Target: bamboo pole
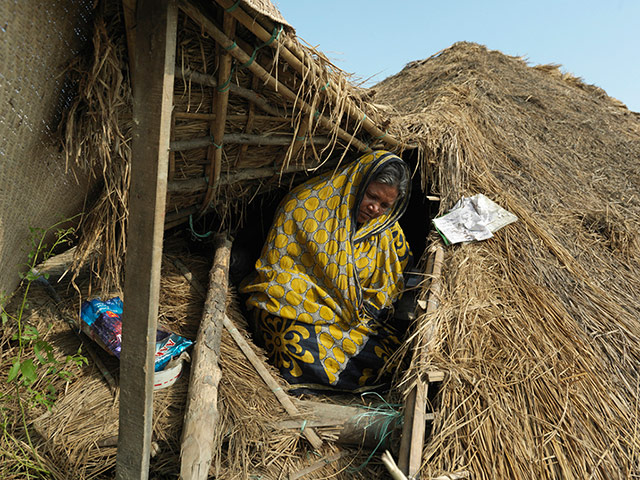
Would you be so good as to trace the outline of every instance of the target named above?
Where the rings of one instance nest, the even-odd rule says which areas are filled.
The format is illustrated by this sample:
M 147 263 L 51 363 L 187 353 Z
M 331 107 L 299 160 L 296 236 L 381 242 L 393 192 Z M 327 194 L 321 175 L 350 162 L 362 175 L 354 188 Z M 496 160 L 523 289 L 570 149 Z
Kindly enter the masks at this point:
M 191 372 L 185 412 L 180 455 L 181 459 L 180 476 L 181 480 L 202 480 L 207 479 L 213 453 L 213 440 L 218 421 L 219 413 L 217 405 L 218 399 L 218 387 L 222 374 L 219 363 L 221 337 L 223 326 L 222 317 L 225 313 L 231 246 L 231 241 L 224 235 L 217 235 L 214 241 L 216 251 L 209 277 L 209 289 L 207 293 L 202 320 L 200 324 L 192 355 Z
M 249 102 L 249 108 L 244 129 L 244 134 L 251 134 L 255 120 L 256 120 L 255 107 L 254 103 Z M 241 164 L 242 160 L 246 154 L 248 148 L 248 144 L 242 144 L 237 154 L 234 166 L 237 167 Z M 258 79 L 255 75 L 252 75 L 251 84 L 251 89 L 255 92 L 259 86 Z
M 222 138 L 222 142 L 227 145 L 234 144 L 262 146 L 267 145 L 273 145 L 277 146 L 284 145 L 289 145 L 295 142 L 295 137 L 291 135 L 279 135 L 275 136 L 263 135 L 252 135 L 244 133 L 234 133 L 230 134 L 225 134 Z M 174 152 L 200 148 L 211 146 L 216 141 L 210 136 L 192 139 L 172 141 L 170 144 L 170 151 Z M 317 145 L 326 145 L 330 142 L 329 138 L 322 136 L 310 138 L 309 141 Z
M 270 44 L 274 49 L 278 49 L 280 56 L 288 63 L 304 78 L 305 76 L 305 69 L 311 69 L 315 75 L 315 66 L 310 58 L 292 41 L 286 38 L 281 41 L 279 46 L 276 42 Z M 376 124 L 370 119 L 366 115 L 361 109 L 354 105 L 352 101 L 348 101 L 346 105 L 347 116 L 356 122 L 361 122 L 364 129 L 372 136 L 377 139 L 395 147 L 401 147 L 404 145 L 394 137 L 378 128 Z M 266 30 L 253 18 L 240 8 L 235 8 L 231 13 L 239 22 L 253 33 L 263 42 L 268 42 L 273 35 Z M 339 95 L 329 80 L 325 85 L 318 90 L 325 93 L 326 95 L 333 104 L 337 104 Z M 216 0 L 224 9 L 230 9 L 234 4 L 234 0 Z M 296 51 L 297 55 L 292 52 Z
M 294 140 L 291 144 L 285 157 L 287 163 L 292 160 L 295 160 L 296 156 L 307 140 L 312 141 L 315 141 L 316 139 L 312 137 L 307 139 L 307 134 L 310 130 L 310 116 L 306 115 L 302 120 L 294 133 Z
M 256 62 L 251 59 L 249 55 L 240 48 L 221 31 L 195 6 L 185 0 L 181 0 L 179 4 L 180 8 L 206 31 L 210 35 L 227 50 L 243 65 L 247 68 L 272 89 L 280 94 L 289 101 L 299 104 L 302 111 L 307 114 L 316 115 L 317 112 L 312 109 L 307 103 L 299 99 L 297 94 L 280 82 Z M 370 152 L 371 148 L 337 125 L 333 124 L 330 120 L 321 114 L 318 114 L 318 121 L 322 126 L 330 131 L 334 131 L 339 138 L 347 142 L 347 147 L 352 144 L 360 151 L 365 152 Z
M 218 42 L 217 47 L 219 54 L 218 86 L 214 93 L 214 103 L 213 107 L 215 115 L 215 119 L 210 122 L 211 128 L 212 145 L 208 147 L 207 157 L 210 161 L 210 166 L 207 190 L 199 212 L 201 214 L 205 212 L 214 195 L 221 174 L 222 162 L 223 139 L 226 123 L 226 118 L 229 94 L 229 86 L 231 82 L 231 77 L 232 57 L 227 52 L 222 50 L 221 46 Z M 226 36 L 231 38 L 235 36 L 235 19 L 226 12 L 223 12 L 223 31 Z
M 266 167 L 251 169 L 241 169 L 235 172 L 220 176 L 220 185 L 225 185 L 235 183 L 242 181 L 253 180 L 291 173 L 301 172 L 314 167 L 299 165 L 291 165 L 285 168 Z M 183 180 L 175 180 L 168 183 L 168 192 L 179 194 L 189 194 L 196 193 L 205 189 L 207 185 L 206 179 L 202 177 Z M 168 213 L 166 218 L 171 221 L 175 219 L 172 215 L 172 213 Z M 326 167 L 335 166 L 336 162 L 327 162 Z
M 176 119 L 189 120 L 198 120 L 209 121 L 215 118 L 215 113 L 183 112 L 175 112 Z M 281 123 L 290 122 L 290 119 L 280 116 L 258 115 L 253 115 L 253 122 L 262 121 L 280 122 Z M 227 116 L 227 121 L 244 121 L 248 123 L 249 115 L 241 114 L 232 114 Z M 253 103 L 250 103 L 250 110 Z
M 426 403 L 430 378 L 428 374 L 426 381 L 423 376 L 419 375 L 413 388 L 408 395 L 405 401 L 405 422 L 403 429 L 398 464 L 400 469 L 411 478 L 415 478 L 421 468 L 424 441 L 426 428 Z M 429 296 L 426 311 L 426 317 L 434 313 L 437 308 L 441 285 L 440 277 L 442 268 L 444 253 L 442 245 L 438 244 L 434 249 L 428 263 L 431 268 L 430 275 Z M 418 352 L 418 364 L 424 363 L 429 353 L 428 349 L 430 341 L 435 332 L 435 325 L 431 323 L 423 338 L 424 342 L 417 345 L 414 351 Z
M 237 85 L 233 83 L 229 83 L 229 92 L 244 98 L 257 106 L 267 113 L 276 117 L 281 117 L 283 113 L 268 103 L 265 99 L 261 97 L 253 91 Z M 176 70 L 176 77 L 183 80 L 189 80 L 200 85 L 216 88 L 219 84 L 216 78 L 210 75 L 194 71 L 186 67 Z
M 254 352 L 246 340 L 240 333 L 231 320 L 225 315 L 223 319 L 224 325 L 238 346 L 242 351 L 263 380 L 274 394 L 287 413 L 292 416 L 300 415 L 300 412 L 267 369 L 260 358 Z M 302 432 L 314 449 L 319 449 L 322 445 L 322 441 L 313 429 L 309 428 L 305 428 Z

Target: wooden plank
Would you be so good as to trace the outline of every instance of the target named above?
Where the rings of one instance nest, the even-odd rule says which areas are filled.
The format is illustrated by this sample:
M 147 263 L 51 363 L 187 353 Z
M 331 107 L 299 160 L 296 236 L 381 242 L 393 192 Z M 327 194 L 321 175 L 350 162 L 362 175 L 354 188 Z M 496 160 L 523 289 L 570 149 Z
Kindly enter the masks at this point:
M 429 381 L 441 381 L 444 377 L 443 372 L 433 371 L 428 371 L 426 381 L 419 375 L 414 387 L 409 393 L 405 401 L 405 421 L 402 434 L 398 463 L 400 470 L 410 478 L 414 478 L 418 475 L 422 462 L 422 457 L 426 427 L 427 416 L 426 407 Z M 427 265 L 427 270 L 430 274 L 429 297 L 426 311 L 427 315 L 432 314 L 438 308 L 438 299 L 441 288 L 440 276 L 443 263 L 444 252 L 442 246 L 438 245 L 432 252 Z M 423 338 L 424 342 L 414 347 L 419 356 L 417 360 L 420 364 L 424 363 L 429 354 L 430 341 L 435 333 L 435 327 L 432 323 Z
M 193 351 L 189 387 L 185 412 L 180 456 L 181 460 L 180 476 L 181 480 L 206 480 L 213 455 L 213 442 L 219 415 L 217 406 L 218 400 L 218 385 L 222 375 L 218 361 L 220 353 L 220 347 L 223 325 L 222 318 L 225 313 L 228 284 L 228 275 L 231 246 L 231 241 L 224 235 L 217 235 L 214 241 L 216 251 L 209 278 L 209 286 L 202 319 Z
M 131 80 L 131 87 L 133 88 L 135 84 L 134 80 L 135 50 L 135 30 L 136 8 L 137 0 L 122 0 L 123 14 L 125 25 L 127 44 L 127 50 L 129 61 L 129 68 Z
M 152 427 L 152 412 L 155 345 L 166 194 L 177 28 L 177 10 L 174 0 L 139 0 L 137 8 L 135 70 L 144 81 L 137 82 L 133 94 L 133 115 L 134 125 L 132 145 L 131 177 L 125 275 L 123 325 L 120 382 L 119 438 L 116 465 L 116 480 L 146 479 L 148 475 Z

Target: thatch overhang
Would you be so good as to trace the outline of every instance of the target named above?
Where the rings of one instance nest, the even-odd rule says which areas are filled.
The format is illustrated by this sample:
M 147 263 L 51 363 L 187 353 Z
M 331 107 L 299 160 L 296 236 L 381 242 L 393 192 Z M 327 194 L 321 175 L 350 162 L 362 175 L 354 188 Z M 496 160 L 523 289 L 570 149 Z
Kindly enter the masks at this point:
M 475 478 L 551 479 L 560 478 L 631 478 L 638 475 L 638 398 L 640 347 L 640 196 L 640 117 L 607 94 L 552 65 L 530 66 L 524 61 L 472 43 L 458 43 L 430 58 L 413 63 L 376 86 L 375 102 L 392 104 L 398 111 L 392 122 L 408 131 L 424 154 L 424 174 L 431 179 L 432 193 L 441 197 L 441 213 L 446 212 L 460 197 L 483 193 L 520 218 L 487 241 L 446 247 L 442 276 L 443 286 L 437 311 L 418 320 L 418 334 L 430 348 L 428 356 L 415 355 L 406 385 L 432 367 L 448 372 L 439 394 L 439 412 L 424 451 L 422 472 L 425 478 L 443 471 L 467 470 Z
M 214 227 L 209 223 L 200 228 L 220 229 L 239 217 L 246 204 L 257 195 L 293 182 L 292 176 L 298 171 L 308 175 L 333 167 L 345 157 L 378 148 L 399 152 L 408 147 L 399 133 L 389 128 L 390 118 L 369 101 L 366 90 L 354 87 L 346 74 L 337 68 L 320 52 L 302 44 L 271 2 L 226 0 L 201 2 L 178 1 L 179 9 L 165 227 L 170 228 L 192 222 L 211 212 L 215 213 Z M 66 119 L 65 144 L 69 159 L 98 172 L 105 184 L 104 192 L 85 221 L 85 234 L 79 243 L 78 266 L 97 248 L 102 252 L 99 269 L 108 287 L 119 284 L 126 226 L 131 128 L 131 87 L 127 73 L 134 61 L 135 28 L 125 9 L 122 13 L 108 4 L 96 18 L 93 56 L 78 63 L 72 73 L 80 85 L 80 92 Z M 96 110 L 103 114 L 87 121 L 87 113 Z M 131 78 L 132 83 L 145 82 L 145 78 Z

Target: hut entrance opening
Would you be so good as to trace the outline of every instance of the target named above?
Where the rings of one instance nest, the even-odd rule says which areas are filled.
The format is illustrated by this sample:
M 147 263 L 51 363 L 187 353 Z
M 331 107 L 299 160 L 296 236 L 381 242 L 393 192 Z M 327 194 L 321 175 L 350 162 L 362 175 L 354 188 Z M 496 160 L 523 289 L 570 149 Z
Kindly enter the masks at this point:
M 291 189 L 321 172 L 316 172 L 309 176 L 299 173 L 288 177 L 276 178 L 272 187 L 264 189 L 264 194 L 254 196 L 251 200 L 224 219 L 213 213 L 191 222 L 189 228 L 192 248 L 205 255 L 211 255 L 212 250 L 209 238 L 202 238 L 204 234 L 223 224 L 227 226 L 233 239 L 233 245 L 229 272 L 230 282 L 239 292 L 239 286 L 243 279 L 252 274 L 265 242 L 277 208 L 284 197 Z M 437 212 L 438 203 L 429 199 L 423 189 L 420 171 L 416 169 L 418 159 L 416 151 L 410 150 L 402 155 L 411 172 L 411 193 L 407 209 L 399 221 L 413 253 L 414 261 L 413 271 L 420 272 L 424 271 L 423 262 L 426 258 L 427 238 L 431 230 L 431 220 Z M 396 302 L 396 308 L 405 310 L 400 316 L 404 321 L 403 331 L 411 321 L 422 276 L 418 273 L 408 287 L 403 299 Z M 249 317 L 242 295 L 239 303 L 246 317 Z M 347 157 L 342 161 L 347 163 L 356 159 Z

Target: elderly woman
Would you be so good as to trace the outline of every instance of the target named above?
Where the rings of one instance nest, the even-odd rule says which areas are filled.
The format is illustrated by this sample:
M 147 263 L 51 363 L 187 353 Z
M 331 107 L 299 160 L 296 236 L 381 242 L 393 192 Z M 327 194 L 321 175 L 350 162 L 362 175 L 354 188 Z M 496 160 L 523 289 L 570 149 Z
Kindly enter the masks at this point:
M 361 391 L 379 387 L 389 380 L 379 378 L 380 371 L 399 344 L 397 333 L 388 320 L 390 310 L 404 287 L 403 273 L 412 255 L 397 221 L 406 209 L 410 188 L 408 167 L 399 157 L 384 151 L 375 151 L 336 172 L 330 172 L 310 180 L 292 190 L 280 204 L 253 276 L 240 289 L 249 295 L 247 305 L 254 316 L 257 340 L 263 345 L 270 359 L 287 381 L 303 391 Z

